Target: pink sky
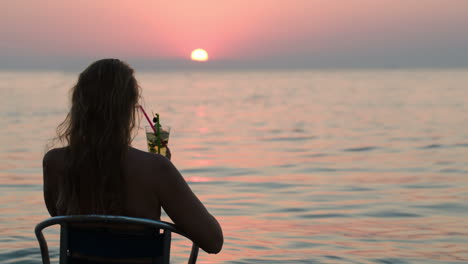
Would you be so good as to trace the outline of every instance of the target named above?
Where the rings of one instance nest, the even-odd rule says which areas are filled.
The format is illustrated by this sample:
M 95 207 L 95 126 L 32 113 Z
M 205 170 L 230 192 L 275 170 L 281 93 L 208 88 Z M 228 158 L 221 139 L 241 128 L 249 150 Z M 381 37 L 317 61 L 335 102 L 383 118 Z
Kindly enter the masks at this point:
M 162 1 L 150 0 L 119 0 L 108 1 L 88 0 L 72 1 L 40 0 L 2 1 L 0 12 L 0 56 L 35 56 L 120 56 L 144 58 L 188 58 L 190 51 L 196 48 L 205 48 L 213 59 L 250 59 L 275 56 L 279 57 L 336 52 L 347 54 L 371 52 L 426 49 L 430 52 L 468 52 L 468 1 L 462 0 L 235 0 Z

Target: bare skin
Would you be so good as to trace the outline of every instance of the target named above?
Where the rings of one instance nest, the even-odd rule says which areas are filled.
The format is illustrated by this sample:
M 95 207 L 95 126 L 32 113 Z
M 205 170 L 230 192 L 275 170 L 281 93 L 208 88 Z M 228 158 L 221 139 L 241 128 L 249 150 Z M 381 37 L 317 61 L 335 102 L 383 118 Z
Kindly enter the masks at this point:
M 127 161 L 125 165 L 127 178 L 126 182 L 127 200 L 125 207 L 127 216 L 160 220 L 161 211 L 162 207 L 178 229 L 185 233 L 201 248 L 209 253 L 217 253 L 221 250 L 223 243 L 222 229 L 217 221 L 207 210 L 190 188 L 180 173 L 175 167 L 170 160 L 160 155 L 145 152 L 129 147 Z M 43 165 L 44 187 L 44 196 L 47 209 L 52 216 L 57 215 L 56 205 L 59 185 L 58 180 L 64 173 L 64 148 L 52 149 L 44 156 Z

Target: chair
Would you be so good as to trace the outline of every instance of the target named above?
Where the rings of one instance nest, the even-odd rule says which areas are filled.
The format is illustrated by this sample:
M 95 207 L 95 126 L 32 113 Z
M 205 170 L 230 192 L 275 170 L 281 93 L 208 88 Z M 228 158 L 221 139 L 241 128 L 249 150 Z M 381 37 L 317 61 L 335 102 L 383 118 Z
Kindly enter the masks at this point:
M 188 238 L 188 237 L 176 229 L 174 225 L 169 223 L 147 219 L 119 216 L 95 215 L 77 215 L 75 216 L 58 216 L 47 219 L 39 223 L 35 228 L 35 233 L 39 243 L 42 257 L 43 264 L 50 264 L 48 247 L 42 232 L 43 229 L 56 224 L 60 225 L 60 263 L 64 264 L 87 263 L 85 264 L 118 263 L 158 263 L 169 264 L 171 233 L 176 233 Z M 199 247 L 193 243 L 188 264 L 195 263 L 198 255 Z

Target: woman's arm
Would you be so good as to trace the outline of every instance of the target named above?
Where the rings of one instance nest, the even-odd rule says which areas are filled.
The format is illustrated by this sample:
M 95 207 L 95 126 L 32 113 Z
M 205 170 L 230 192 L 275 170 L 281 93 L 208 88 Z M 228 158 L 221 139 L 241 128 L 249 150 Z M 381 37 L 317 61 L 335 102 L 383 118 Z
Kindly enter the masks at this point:
M 220 252 L 224 240 L 222 230 L 217 220 L 209 213 L 205 207 L 192 191 L 182 176 L 172 163 L 165 158 L 160 164 L 161 176 L 158 186 L 159 199 L 162 206 L 165 211 L 180 231 L 184 232 L 190 238 L 202 249 L 209 253 L 216 253 Z
M 43 161 L 43 190 L 45 203 L 50 215 L 55 217 L 57 214 L 56 207 L 57 197 L 56 192 L 57 188 L 56 183 L 52 174 L 50 168 L 52 161 L 51 157 L 53 154 L 51 150 L 44 156 Z

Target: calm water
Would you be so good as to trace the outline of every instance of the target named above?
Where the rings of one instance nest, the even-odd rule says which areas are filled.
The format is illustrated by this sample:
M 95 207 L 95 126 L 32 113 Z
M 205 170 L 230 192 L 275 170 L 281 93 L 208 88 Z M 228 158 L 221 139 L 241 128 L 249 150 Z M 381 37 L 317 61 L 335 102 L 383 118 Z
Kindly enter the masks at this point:
M 445 71 L 401 70 L 395 71 L 354 71 L 147 73 L 138 73 L 147 109 L 159 112 L 163 121 L 172 126 L 170 142 L 174 162 L 194 190 L 223 226 L 226 241 L 223 250 L 218 256 L 201 253 L 199 263 L 468 263 L 468 80 L 468 70 Z M 42 198 L 42 181 L 41 162 L 47 140 L 53 137 L 56 125 L 66 116 L 68 90 L 76 79 L 76 74 L 49 72 L 0 72 L 0 263 L 40 263 L 38 246 L 33 233 L 34 224 L 48 217 Z M 183 263 L 189 243 L 176 238 L 172 263 Z M 52 229 L 45 234 L 51 240 L 53 255 L 56 259 L 57 229 Z M 141 130 L 134 140 L 134 147 L 145 149 L 145 134 Z

